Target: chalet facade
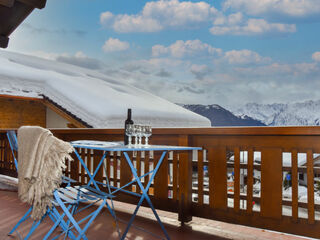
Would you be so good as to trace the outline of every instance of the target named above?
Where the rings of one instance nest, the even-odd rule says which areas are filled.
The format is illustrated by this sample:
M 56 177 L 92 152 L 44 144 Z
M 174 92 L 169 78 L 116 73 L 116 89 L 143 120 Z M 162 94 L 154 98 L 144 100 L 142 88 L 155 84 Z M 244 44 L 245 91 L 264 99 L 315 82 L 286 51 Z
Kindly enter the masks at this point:
M 90 125 L 82 121 L 49 99 L 45 97 L 36 98 L 28 97 L 15 96 L 5 95 L 0 95 L 0 128 L 17 128 L 23 125 L 36 125 L 48 128 L 84 128 L 91 127 Z

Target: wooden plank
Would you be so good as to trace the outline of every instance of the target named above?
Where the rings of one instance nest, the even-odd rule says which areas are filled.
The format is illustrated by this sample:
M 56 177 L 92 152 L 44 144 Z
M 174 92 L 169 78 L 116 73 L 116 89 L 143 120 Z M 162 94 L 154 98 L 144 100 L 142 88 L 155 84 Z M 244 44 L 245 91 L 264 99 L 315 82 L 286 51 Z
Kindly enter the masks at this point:
M 179 219 L 182 223 L 191 221 L 192 219 L 191 209 L 192 203 L 192 154 L 189 150 L 189 152 L 184 152 L 179 154 L 179 210 Z M 178 142 L 179 146 L 188 146 L 189 142 L 188 135 L 179 135 L 179 137 Z
M 168 197 L 168 153 L 167 153 L 155 177 L 154 182 L 154 196 L 159 199 L 167 199 Z M 155 150 L 154 155 L 155 167 L 158 162 L 161 156 L 162 152 L 156 151 Z
M 3 158 L 4 160 L 3 154 L 4 146 L 3 146 L 4 144 L 4 140 L 2 138 L 0 141 L 0 168 L 3 168 Z M 3 136 L 3 134 L 1 134 L 1 139 Z
M 35 125 L 45 127 L 46 121 L 46 109 L 41 102 L 33 101 L 27 101 L 8 98 L 8 99 L 4 98 L 0 98 L 0 120 L 1 118 L 0 124 L 0 128 L 17 128 L 23 125 Z M 0 15 L 1 17 L 1 12 Z
M 93 153 L 93 171 L 96 171 L 97 168 L 103 155 L 103 152 L 100 150 L 94 150 Z M 103 182 L 103 166 L 102 164 L 98 171 L 95 177 L 95 180 L 101 182 Z
M 92 170 L 91 163 L 92 162 L 91 151 L 92 150 L 88 149 L 87 148 L 86 157 L 87 162 L 85 162 L 87 166 L 87 170 L 88 169 L 90 174 L 92 174 Z M 90 179 L 88 175 L 87 176 L 87 184 L 90 180 Z
M 8 7 L 12 7 L 14 4 L 14 0 L 0 0 L 0 5 L 2 5 Z
M 136 165 L 137 175 L 140 176 L 141 176 L 141 153 L 143 152 L 139 151 L 138 150 L 136 157 Z M 141 190 L 138 184 L 136 184 L 136 193 L 141 193 Z
M 310 224 L 314 224 L 315 220 L 314 207 L 314 183 L 313 160 L 313 152 L 312 150 L 308 150 L 307 153 L 307 179 L 308 197 L 308 223 Z
M 129 164 L 128 164 L 126 159 L 125 158 L 125 157 L 122 152 L 121 154 L 120 161 L 120 186 L 123 186 L 131 181 L 132 177 L 132 175 Z M 130 159 L 132 159 L 132 152 L 128 153 Z M 128 190 L 131 190 L 131 186 L 130 186 L 124 189 Z
M 73 159 L 74 160 L 70 162 L 70 168 L 71 166 L 70 173 L 70 178 L 76 180 L 78 183 L 79 179 L 79 161 L 77 161 L 77 157 L 76 157 L 75 153 L 71 153 L 73 154 L 71 155 Z
M 222 147 L 218 146 L 220 147 L 215 147 L 213 150 L 213 175 L 210 175 L 210 178 L 213 178 L 213 185 L 214 193 L 213 204 L 214 208 L 225 209 L 227 209 L 227 178 L 226 151 L 226 147 Z
M 240 208 L 240 148 L 238 147 L 237 146 L 234 150 L 234 210 L 237 212 L 239 212 Z
M 297 150 L 293 150 L 291 154 L 292 164 L 292 180 L 291 178 L 292 184 L 292 217 L 294 222 L 297 222 L 298 218 L 298 162 L 297 155 L 298 157 Z
M 110 167 L 111 163 L 110 163 L 111 161 L 110 152 L 109 152 L 106 158 L 106 179 L 108 179 L 109 184 L 110 182 L 110 176 L 111 172 L 110 171 Z M 120 173 L 121 175 L 121 172 Z M 121 183 L 120 184 L 121 186 Z
M 70 177 L 70 173 L 69 175 L 70 171 L 69 166 L 69 160 L 66 160 L 65 163 L 66 168 L 65 168 L 64 172 L 65 170 L 64 174 L 66 177 Z
M 7 48 L 8 47 L 9 39 L 7 36 L 0 35 L 0 48 Z
M 172 182 L 173 186 L 173 198 L 174 200 L 178 200 L 178 178 L 179 180 L 178 171 L 179 173 L 178 168 L 178 156 L 176 152 L 173 152 L 173 184 Z
M 198 151 L 198 204 L 201 205 L 203 204 L 203 179 L 204 175 L 203 170 L 203 151 Z
M 158 144 L 164 144 L 169 137 L 170 143 L 172 139 L 177 140 L 175 136 L 181 134 L 191 136 L 195 144 L 199 137 L 204 141 L 209 141 L 209 144 L 215 143 L 215 140 L 219 140 L 221 144 L 226 145 L 226 142 L 230 143 L 228 139 L 235 139 L 239 142 L 241 140 L 247 145 L 248 140 L 253 140 L 260 139 L 260 142 L 269 142 L 268 137 L 272 137 L 273 141 L 277 139 L 279 141 L 273 142 L 273 146 L 283 146 L 288 144 L 283 142 L 281 144 L 275 145 L 275 143 L 283 140 L 283 136 L 294 141 L 298 145 L 305 144 L 300 139 L 305 139 L 305 137 L 314 137 L 318 138 L 320 135 L 320 127 L 316 126 L 282 127 L 271 127 L 238 127 L 200 128 L 153 128 L 152 137 L 152 141 Z M 74 135 L 84 134 L 88 136 L 99 136 L 118 135 L 123 139 L 124 129 L 97 129 L 55 129 L 53 132 L 70 135 L 76 134 Z M 221 135 L 226 138 L 221 139 Z M 292 145 L 292 142 L 287 143 Z M 208 144 L 203 144 L 204 147 Z M 258 144 L 252 144 L 253 146 Z M 199 146 L 198 143 L 195 145 Z M 298 137 L 299 141 L 297 141 Z
M 254 152 L 252 148 L 251 147 L 248 151 L 248 157 L 247 182 L 247 211 L 250 215 L 252 213 L 253 207 L 253 186 L 254 182 L 253 173 L 254 155 Z
M 268 217 L 278 219 L 280 219 L 282 215 L 282 150 L 279 148 L 263 148 L 261 154 L 261 202 L 260 211 L 262 217 Z
M 212 208 L 214 208 L 214 188 L 214 181 L 213 177 L 214 171 L 214 150 L 212 147 L 208 147 L 207 154 L 208 166 L 209 184 L 209 206 Z
M 80 181 L 83 185 L 87 183 L 86 179 L 85 177 L 87 173 L 86 173 L 85 169 L 81 163 L 79 162 L 81 165 L 81 181 Z M 82 152 L 79 153 L 84 163 L 85 163 L 86 153 L 85 154 L 85 149 L 80 149 L 78 150 Z
M 118 159 L 117 152 L 114 152 L 113 159 L 113 186 L 117 187 L 117 182 L 118 176 L 117 172 L 118 166 Z
M 145 173 L 149 172 L 150 170 L 149 171 L 150 161 L 150 153 L 151 152 L 147 151 L 145 153 L 144 163 L 144 167 Z M 147 175 L 144 179 L 144 187 L 146 187 L 149 181 L 149 175 Z
M 32 6 L 32 7 L 41 9 L 45 7 L 46 3 L 46 0 L 16 0 L 18 1 L 26 4 Z

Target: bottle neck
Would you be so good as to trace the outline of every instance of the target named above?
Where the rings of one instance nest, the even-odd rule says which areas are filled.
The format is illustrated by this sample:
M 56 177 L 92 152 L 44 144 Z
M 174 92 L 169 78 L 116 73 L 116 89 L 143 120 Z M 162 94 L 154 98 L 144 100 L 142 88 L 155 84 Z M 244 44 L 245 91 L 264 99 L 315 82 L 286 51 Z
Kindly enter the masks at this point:
M 128 109 L 127 119 L 131 120 L 131 109 Z

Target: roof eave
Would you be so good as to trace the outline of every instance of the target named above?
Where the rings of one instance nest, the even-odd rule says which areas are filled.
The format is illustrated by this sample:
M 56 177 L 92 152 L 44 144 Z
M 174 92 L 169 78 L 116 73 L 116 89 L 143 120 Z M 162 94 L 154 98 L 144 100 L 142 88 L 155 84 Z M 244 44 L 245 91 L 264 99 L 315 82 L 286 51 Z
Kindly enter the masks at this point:
M 17 1 L 9 0 L 0 0 L 0 47 L 5 49 L 8 45 L 9 39 L 10 34 L 16 29 L 35 8 L 39 8 L 40 9 L 44 8 L 46 4 L 46 0 L 15 0 Z

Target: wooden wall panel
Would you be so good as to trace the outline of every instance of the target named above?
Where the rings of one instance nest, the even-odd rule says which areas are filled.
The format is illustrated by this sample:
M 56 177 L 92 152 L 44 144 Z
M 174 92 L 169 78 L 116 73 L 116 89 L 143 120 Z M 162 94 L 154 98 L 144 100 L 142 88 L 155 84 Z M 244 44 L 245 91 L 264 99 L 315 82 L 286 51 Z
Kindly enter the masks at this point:
M 41 102 L 21 100 L 16 100 L 10 99 L 0 98 L 0 128 L 18 128 L 23 125 L 36 125 L 44 127 L 46 126 L 46 108 Z

